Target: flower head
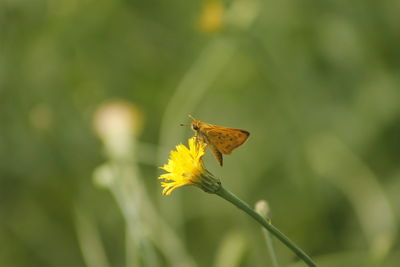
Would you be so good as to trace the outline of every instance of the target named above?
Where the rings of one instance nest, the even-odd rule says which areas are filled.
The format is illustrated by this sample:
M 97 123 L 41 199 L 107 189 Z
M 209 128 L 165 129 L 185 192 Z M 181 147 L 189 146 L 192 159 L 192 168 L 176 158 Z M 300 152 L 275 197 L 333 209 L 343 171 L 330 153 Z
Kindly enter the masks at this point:
M 219 188 L 220 184 L 219 180 L 206 170 L 204 166 L 203 157 L 205 153 L 206 144 L 195 137 L 189 138 L 189 148 L 182 144 L 176 145 L 176 151 L 171 151 L 169 161 L 161 168 L 169 173 L 160 175 L 159 179 L 162 179 L 161 186 L 164 187 L 163 192 L 164 195 L 168 195 L 175 189 L 184 186 L 191 185 L 195 185 L 207 192 L 214 192 Z
M 222 1 L 220 0 L 206 0 L 203 5 L 203 9 L 200 15 L 199 20 L 199 30 L 205 33 L 213 33 L 217 32 L 222 29 L 224 21 L 224 18 L 225 8 Z
M 125 158 L 130 157 L 133 150 L 133 146 L 135 145 L 133 136 L 138 135 L 142 127 L 142 119 L 141 112 L 138 107 L 131 103 L 119 100 L 114 100 L 103 104 L 97 109 L 94 115 L 93 125 L 96 133 L 104 144 L 107 155 L 112 158 Z

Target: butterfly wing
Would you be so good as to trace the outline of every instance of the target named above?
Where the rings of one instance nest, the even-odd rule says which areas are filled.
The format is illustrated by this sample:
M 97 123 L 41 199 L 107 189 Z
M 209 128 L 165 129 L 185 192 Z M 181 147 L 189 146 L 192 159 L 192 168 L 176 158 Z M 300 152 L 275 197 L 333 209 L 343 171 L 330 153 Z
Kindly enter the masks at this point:
M 239 129 L 214 126 L 214 127 L 206 129 L 204 131 L 207 137 L 208 141 L 210 145 L 215 147 L 220 153 L 225 154 L 231 154 L 233 150 L 243 144 L 247 140 L 249 136 L 249 132 Z
M 221 167 L 223 166 L 223 158 L 222 154 L 215 146 L 211 145 L 210 144 L 210 148 L 213 153 L 214 156 Z
M 240 129 L 224 127 L 206 123 L 195 119 L 192 116 L 193 121 L 191 127 L 196 133 L 196 135 L 199 139 L 208 144 L 213 154 L 220 166 L 224 165 L 223 164 L 223 158 L 222 154 L 231 154 L 234 149 L 241 145 L 247 140 L 249 136 L 249 132 Z

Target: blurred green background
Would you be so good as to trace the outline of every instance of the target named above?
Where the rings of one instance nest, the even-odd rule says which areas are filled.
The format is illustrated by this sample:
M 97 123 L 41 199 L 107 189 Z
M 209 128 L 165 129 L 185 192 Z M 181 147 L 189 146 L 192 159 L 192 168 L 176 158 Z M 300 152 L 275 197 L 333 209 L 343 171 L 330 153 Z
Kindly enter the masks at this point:
M 207 168 L 221 179 L 226 187 L 252 205 L 262 198 L 270 204 L 272 222 L 292 239 L 322 266 L 399 266 L 400 164 L 400 2 L 390 0 L 280 1 L 242 0 L 220 1 L 1 0 L 0 9 L 0 266 L 85 266 L 89 267 L 148 266 L 200 267 L 273 266 L 261 230 L 257 224 L 228 203 L 193 187 L 178 189 L 169 197 L 161 196 L 158 167 L 167 162 L 169 151 L 193 134 L 188 127 L 180 127 L 179 123 L 190 123 L 187 113 L 209 123 L 245 129 L 252 133 L 248 142 L 225 159 L 225 166 L 221 169 L 209 154 L 206 159 Z M 281 266 L 303 266 L 287 248 L 275 240 L 276 255 Z

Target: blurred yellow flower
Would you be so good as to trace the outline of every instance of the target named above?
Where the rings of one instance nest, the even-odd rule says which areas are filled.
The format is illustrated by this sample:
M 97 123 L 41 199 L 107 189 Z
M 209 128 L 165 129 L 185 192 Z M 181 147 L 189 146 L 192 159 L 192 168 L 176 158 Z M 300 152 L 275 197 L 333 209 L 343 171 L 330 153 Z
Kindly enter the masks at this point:
M 192 185 L 198 186 L 205 191 L 213 193 L 220 187 L 220 181 L 205 169 L 203 159 L 202 159 L 205 153 L 206 144 L 195 137 L 189 138 L 189 148 L 182 144 L 176 145 L 176 151 L 171 151 L 169 161 L 161 168 L 169 173 L 160 175 L 159 179 L 163 180 L 160 185 L 165 188 L 163 190 L 163 195 L 168 195 L 175 189 L 183 186 Z
M 204 3 L 202 11 L 199 18 L 199 27 L 200 31 L 207 33 L 213 33 L 219 31 L 223 26 L 223 21 L 225 8 L 221 0 L 206 0 Z

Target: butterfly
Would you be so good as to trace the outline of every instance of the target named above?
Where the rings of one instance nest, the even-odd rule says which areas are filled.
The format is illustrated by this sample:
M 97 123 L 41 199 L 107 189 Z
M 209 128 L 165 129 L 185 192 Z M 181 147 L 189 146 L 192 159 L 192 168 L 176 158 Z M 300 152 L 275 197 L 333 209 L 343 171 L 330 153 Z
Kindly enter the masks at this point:
M 220 166 L 223 166 L 223 158 L 222 154 L 231 154 L 233 150 L 243 144 L 248 138 L 250 134 L 249 132 L 245 130 L 214 125 L 195 119 L 192 115 L 187 115 L 193 120 L 190 125 L 192 129 L 196 133 L 196 137 L 208 145 L 213 153 L 213 154 Z

